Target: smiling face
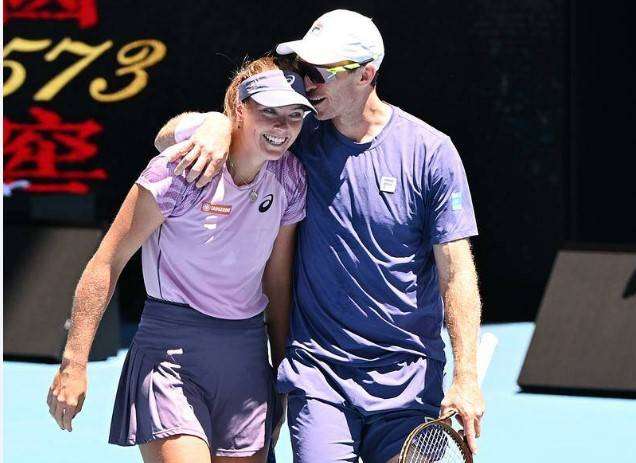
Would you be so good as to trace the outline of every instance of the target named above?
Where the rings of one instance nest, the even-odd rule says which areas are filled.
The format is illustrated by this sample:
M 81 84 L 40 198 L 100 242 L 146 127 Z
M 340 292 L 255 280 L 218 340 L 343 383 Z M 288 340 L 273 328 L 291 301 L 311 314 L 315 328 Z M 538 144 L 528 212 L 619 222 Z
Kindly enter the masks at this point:
M 258 152 L 267 160 L 277 160 L 286 152 L 296 139 L 301 129 L 306 108 L 301 105 L 291 105 L 279 107 L 269 107 L 258 104 L 250 98 L 237 106 L 237 113 L 240 123 L 240 128 L 238 133 L 246 147 L 250 147 L 253 152 Z
M 316 119 L 323 120 L 327 120 L 345 116 L 350 112 L 355 111 L 358 106 L 357 101 L 360 98 L 358 84 L 363 67 L 351 71 L 339 72 L 326 83 L 317 83 L 307 76 L 304 79 L 307 97 L 317 111 Z M 350 61 L 342 61 L 344 62 L 335 63 L 320 67 L 331 68 L 351 63 Z

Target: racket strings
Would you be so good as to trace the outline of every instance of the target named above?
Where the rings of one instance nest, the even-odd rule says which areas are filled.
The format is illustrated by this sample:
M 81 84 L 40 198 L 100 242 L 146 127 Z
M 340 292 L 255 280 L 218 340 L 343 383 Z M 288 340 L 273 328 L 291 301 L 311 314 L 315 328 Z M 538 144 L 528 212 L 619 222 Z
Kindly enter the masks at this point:
M 453 440 L 442 426 L 432 425 L 421 430 L 411 441 L 406 457 L 406 463 L 462 463 L 466 461 L 462 452 L 457 443 Z
M 416 455 L 415 463 L 423 462 L 423 458 L 429 459 L 435 457 L 431 454 L 434 449 L 439 448 L 440 442 L 442 442 L 443 436 L 435 426 L 427 433 L 423 433 L 418 436 L 417 444 L 417 448 L 419 455 Z

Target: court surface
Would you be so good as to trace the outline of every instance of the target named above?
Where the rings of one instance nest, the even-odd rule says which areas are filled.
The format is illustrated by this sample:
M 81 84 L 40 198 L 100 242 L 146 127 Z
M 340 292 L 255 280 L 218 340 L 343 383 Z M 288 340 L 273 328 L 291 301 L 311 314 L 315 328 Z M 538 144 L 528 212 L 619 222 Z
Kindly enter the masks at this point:
M 596 462 L 628 463 L 636 461 L 636 440 L 632 434 L 636 415 L 636 400 L 528 394 L 520 392 L 516 382 L 534 327 L 532 322 L 484 326 L 484 331 L 493 332 L 500 340 L 483 387 L 487 403 L 479 454 L 475 457 L 477 463 Z M 50 417 L 45 403 L 48 388 L 57 366 L 18 362 L 3 362 L 3 451 L 5 463 L 69 463 L 89 461 L 93 463 L 142 462 L 137 449 L 117 447 L 106 443 L 112 406 L 120 370 L 126 353 L 122 350 L 118 356 L 103 362 L 94 362 L 89 365 L 89 392 L 81 415 L 75 420 L 73 433 L 62 432 Z M 288 433 L 285 425 L 276 451 L 278 463 L 292 462 Z

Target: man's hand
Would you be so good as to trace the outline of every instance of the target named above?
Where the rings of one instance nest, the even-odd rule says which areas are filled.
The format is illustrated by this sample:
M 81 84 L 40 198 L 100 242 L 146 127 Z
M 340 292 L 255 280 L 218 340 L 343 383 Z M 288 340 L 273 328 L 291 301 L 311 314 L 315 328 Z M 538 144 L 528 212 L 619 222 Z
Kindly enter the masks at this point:
M 85 399 L 87 388 L 87 379 L 86 366 L 66 360 L 64 360 L 54 378 L 48 393 L 47 402 L 49 407 L 49 411 L 62 430 L 72 431 L 72 420 L 81 410 Z
M 479 386 L 476 378 L 468 380 L 455 379 L 441 403 L 440 417 L 447 416 L 453 411 L 457 412 L 456 416 L 463 428 L 463 432 L 472 453 L 477 453 L 478 447 L 476 439 L 481 435 L 481 422 L 485 409 L 485 403 Z
M 196 186 L 201 187 L 209 183 L 216 174 L 220 172 L 226 160 L 229 150 L 231 139 L 231 123 L 227 117 L 219 113 L 208 113 L 203 123 L 193 134 L 189 139 L 189 143 L 184 143 L 182 147 L 170 156 L 170 161 L 180 160 L 175 169 L 175 175 L 180 175 L 189 168 L 186 179 L 189 183 L 197 180 Z

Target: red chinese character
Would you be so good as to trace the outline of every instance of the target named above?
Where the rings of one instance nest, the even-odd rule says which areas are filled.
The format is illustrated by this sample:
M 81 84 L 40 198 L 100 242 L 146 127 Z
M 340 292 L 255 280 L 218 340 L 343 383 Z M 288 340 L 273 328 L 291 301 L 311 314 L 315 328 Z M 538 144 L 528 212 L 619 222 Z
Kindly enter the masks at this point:
M 73 168 L 86 163 L 97 154 L 97 146 L 88 139 L 101 132 L 103 127 L 91 119 L 78 123 L 66 123 L 54 112 L 35 107 L 29 110 L 36 123 L 16 123 L 4 117 L 4 191 L 10 195 L 13 186 L 33 192 L 58 192 L 78 194 L 87 194 L 90 187 L 80 180 L 105 180 L 108 176 L 103 168 L 78 170 Z
M 14 19 L 29 20 L 52 20 L 57 21 L 76 20 L 81 28 L 87 28 L 96 25 L 98 20 L 95 0 L 4 0 L 4 22 Z

